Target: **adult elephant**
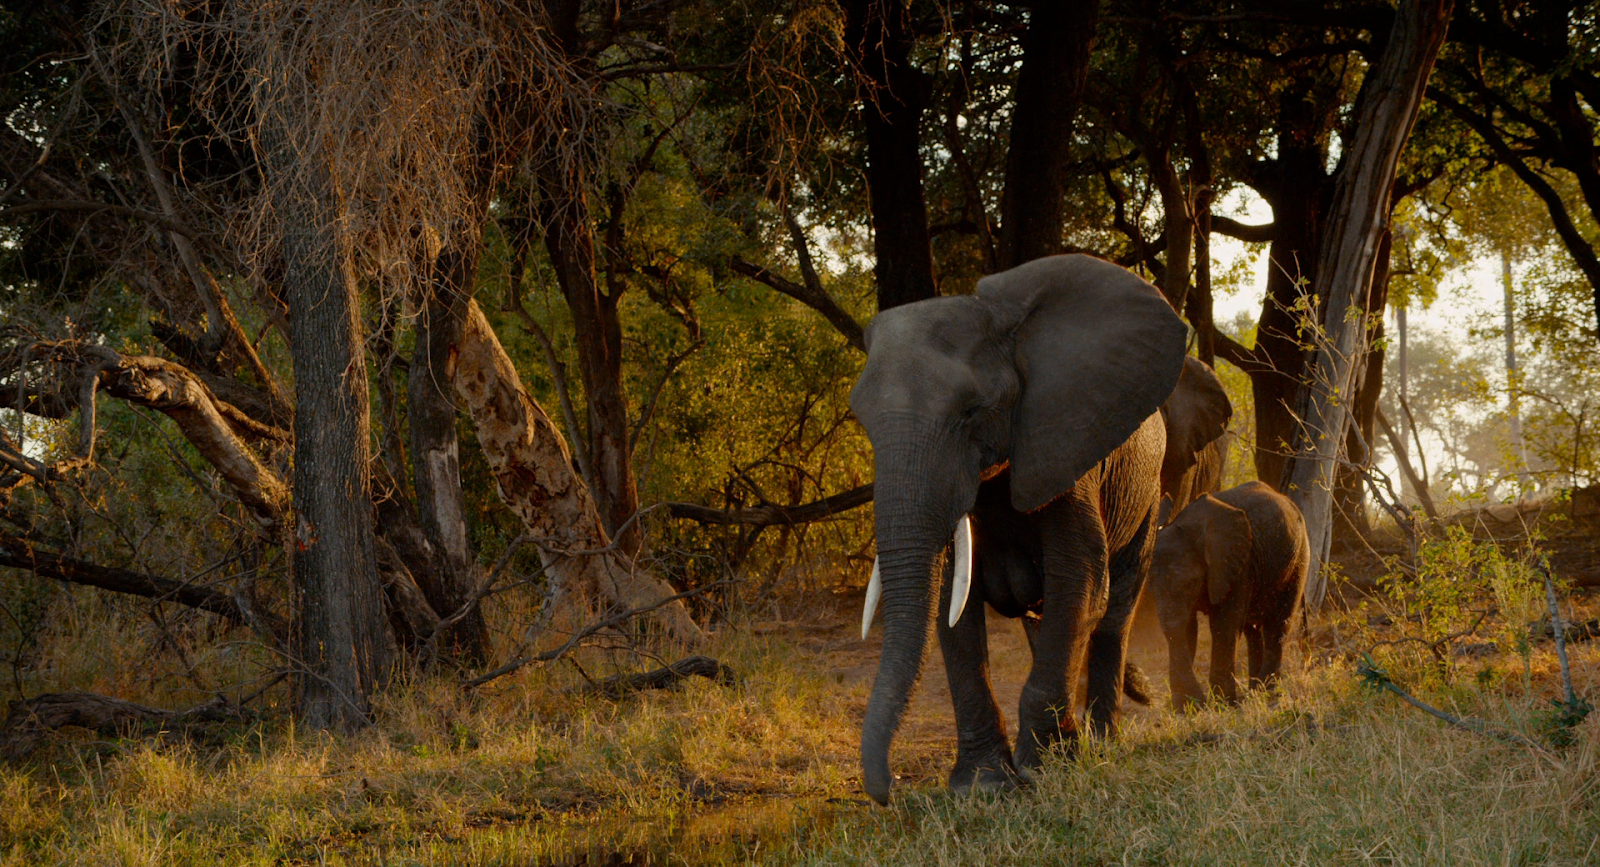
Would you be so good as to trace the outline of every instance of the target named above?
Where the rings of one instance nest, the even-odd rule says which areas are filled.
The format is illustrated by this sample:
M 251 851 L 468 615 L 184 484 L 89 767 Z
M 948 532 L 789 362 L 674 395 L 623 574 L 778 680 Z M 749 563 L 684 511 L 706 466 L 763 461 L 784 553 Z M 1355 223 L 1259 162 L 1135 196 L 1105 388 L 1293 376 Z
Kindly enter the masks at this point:
M 1187 355 L 1179 382 L 1161 409 L 1167 441 L 1160 474 L 1162 495 L 1170 501 L 1163 504 L 1162 525 L 1193 501 L 1220 488 L 1224 452 L 1222 439 L 1232 415 L 1232 406 L 1221 381 L 1212 368 L 1197 358 Z
M 881 597 L 885 639 L 862 733 L 863 785 L 876 801 L 887 804 L 891 783 L 887 752 L 920 671 L 936 598 L 942 601 L 938 629 L 958 727 L 958 756 L 950 781 L 955 788 L 1008 786 L 1039 763 L 1045 747 L 1077 732 L 1071 685 L 1087 662 L 1090 725 L 1100 733 L 1112 730 L 1123 678 L 1127 625 L 1146 573 L 1154 534 L 1165 433 L 1157 411 L 1180 379 L 1187 329 L 1154 287 L 1118 266 L 1084 255 L 1043 258 L 979 281 L 975 295 L 932 299 L 884 311 L 866 330 L 868 359 L 850 404 L 874 445 L 876 531 L 879 555 L 862 623 L 865 630 Z M 1020 729 L 1014 757 L 988 679 L 984 602 L 1005 616 L 1040 615 L 1031 670 L 1019 704 Z M 943 555 L 955 534 L 954 580 L 943 581 Z

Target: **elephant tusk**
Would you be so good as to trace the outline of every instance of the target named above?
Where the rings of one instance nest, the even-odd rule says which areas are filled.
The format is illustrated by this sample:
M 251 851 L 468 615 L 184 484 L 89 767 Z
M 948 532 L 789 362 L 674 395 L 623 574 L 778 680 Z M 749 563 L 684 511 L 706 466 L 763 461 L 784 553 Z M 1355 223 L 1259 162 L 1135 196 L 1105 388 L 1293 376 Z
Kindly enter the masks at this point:
M 878 559 L 875 558 L 867 590 L 862 618 L 861 634 L 862 640 L 866 641 L 882 591 L 882 583 Z
M 958 524 L 954 536 L 954 554 L 955 558 L 953 583 L 949 610 L 948 625 L 953 628 L 962 616 L 970 590 L 973 563 L 971 526 L 969 516 L 964 515 Z

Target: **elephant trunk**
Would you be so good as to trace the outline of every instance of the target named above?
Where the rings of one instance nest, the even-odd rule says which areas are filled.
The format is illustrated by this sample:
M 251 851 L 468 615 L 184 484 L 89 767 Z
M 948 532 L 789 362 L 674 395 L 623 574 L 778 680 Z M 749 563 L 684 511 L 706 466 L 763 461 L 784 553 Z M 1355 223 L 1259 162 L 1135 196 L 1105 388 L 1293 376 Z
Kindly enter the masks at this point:
M 884 634 L 880 663 L 863 723 L 862 736 L 863 788 L 878 803 L 886 805 L 892 783 L 888 760 L 889 747 L 920 674 L 928 643 L 927 639 L 941 589 L 942 554 L 951 537 L 956 518 L 971 504 L 970 494 L 961 506 L 951 491 L 929 491 L 928 479 L 950 477 L 948 467 L 940 468 L 925 451 L 914 460 L 885 460 L 881 450 L 877 460 L 875 515 L 882 586 L 880 605 Z M 908 464 L 916 464 L 915 471 L 907 471 Z

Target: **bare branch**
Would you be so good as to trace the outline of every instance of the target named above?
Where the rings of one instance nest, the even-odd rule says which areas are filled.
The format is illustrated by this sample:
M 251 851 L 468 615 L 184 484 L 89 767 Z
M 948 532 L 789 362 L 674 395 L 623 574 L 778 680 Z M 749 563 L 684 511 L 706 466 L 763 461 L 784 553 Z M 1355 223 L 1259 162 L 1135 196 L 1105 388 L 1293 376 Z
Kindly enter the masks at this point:
M 171 601 L 210 612 L 242 625 L 248 625 L 249 620 L 230 594 L 184 582 L 84 561 L 41 548 L 28 539 L 0 534 L 0 566 L 28 570 L 46 578 L 162 601 Z M 281 624 L 271 624 L 280 631 Z
M 618 626 L 635 618 L 690 597 L 701 595 L 716 588 L 737 582 L 724 580 L 662 598 L 648 605 L 623 609 L 593 622 L 573 634 L 565 643 L 549 651 L 531 656 L 519 656 L 497 668 L 463 684 L 463 689 L 473 689 L 535 662 L 546 662 L 558 659 L 580 646 L 584 640 L 602 631 Z
M 690 503 L 676 502 L 665 503 L 672 517 L 691 520 L 706 524 L 740 524 L 758 526 L 802 524 L 817 521 L 871 502 L 873 498 L 873 483 L 864 485 L 814 502 L 796 506 L 766 505 L 746 508 L 722 510 Z
M 1258 225 L 1244 224 L 1230 218 L 1213 214 L 1211 216 L 1212 230 L 1216 233 L 1225 235 L 1249 243 L 1267 243 L 1275 239 L 1277 226 L 1273 223 Z
M 803 303 L 820 313 L 842 334 L 850 345 L 859 350 L 865 351 L 863 327 L 824 292 L 815 292 L 808 287 L 793 282 L 765 268 L 736 256 L 729 262 L 733 270 Z

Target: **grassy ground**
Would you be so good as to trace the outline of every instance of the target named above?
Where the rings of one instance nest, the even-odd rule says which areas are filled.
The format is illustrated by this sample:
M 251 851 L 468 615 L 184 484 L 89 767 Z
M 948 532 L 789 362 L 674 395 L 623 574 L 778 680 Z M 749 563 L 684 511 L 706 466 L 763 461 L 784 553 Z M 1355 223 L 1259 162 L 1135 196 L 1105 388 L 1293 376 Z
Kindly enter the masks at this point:
M 1600 861 L 1600 719 L 1579 726 L 1570 746 L 1539 751 L 1452 729 L 1356 682 L 1348 656 L 1326 653 L 1291 676 L 1282 695 L 1181 717 L 1160 708 L 1129 712 L 1120 740 L 1087 746 L 1078 761 L 1053 762 L 1030 790 L 1005 796 L 954 798 L 941 789 L 954 744 L 936 652 L 892 756 L 901 780 L 889 810 L 865 805 L 857 784 L 858 727 L 878 649 L 854 637 L 852 601 L 806 622 L 724 629 L 708 650 L 744 676 L 736 688 L 704 681 L 616 701 L 580 695 L 583 680 L 571 666 L 525 672 L 468 697 L 443 680 L 402 685 L 383 698 L 376 729 L 347 738 L 305 733 L 280 720 L 214 734 L 203 743 L 179 737 L 109 742 L 67 732 L 20 766 L 0 767 L 0 864 L 423 864 L 766 863 L 789 864 L 1585 864 Z M 1525 679 L 1520 658 L 1475 657 L 1446 679 L 1395 657 L 1395 677 L 1421 682 L 1433 702 L 1546 738 L 1548 698 L 1558 694 L 1553 654 L 1540 648 Z M 1010 712 L 1028 659 L 1020 635 L 996 625 L 996 677 L 1002 706 Z M 1572 651 L 1580 691 L 1600 692 L 1592 642 Z M 1164 688 L 1160 648 L 1145 637 L 1135 654 Z

